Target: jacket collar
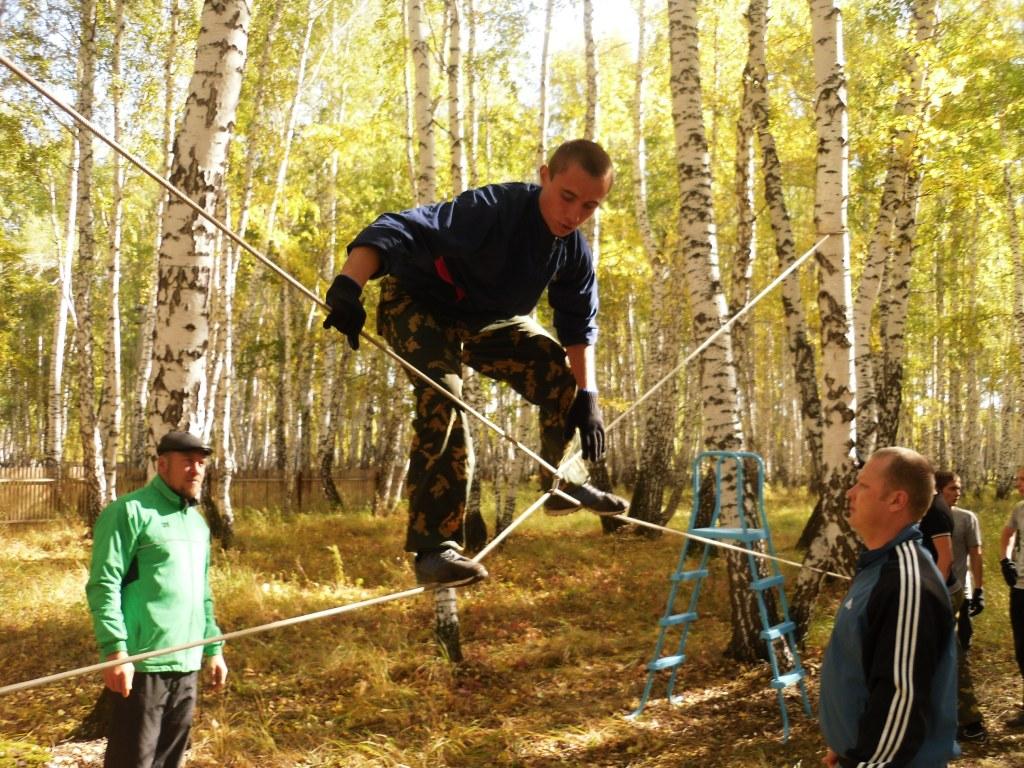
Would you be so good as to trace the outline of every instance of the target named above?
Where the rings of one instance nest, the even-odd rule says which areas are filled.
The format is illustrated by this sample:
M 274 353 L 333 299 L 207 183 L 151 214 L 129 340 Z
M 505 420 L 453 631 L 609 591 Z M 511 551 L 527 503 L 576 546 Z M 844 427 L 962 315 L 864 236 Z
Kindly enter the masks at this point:
M 875 549 L 863 551 L 858 558 L 857 569 L 859 571 L 884 558 L 895 547 L 908 540 L 921 539 L 922 536 L 918 522 L 907 526 L 899 532 L 896 536 L 883 546 Z
M 153 478 L 150 484 L 162 496 L 169 502 L 173 504 L 180 509 L 185 509 L 196 504 L 195 500 L 185 498 L 169 487 L 161 477 L 157 474 Z

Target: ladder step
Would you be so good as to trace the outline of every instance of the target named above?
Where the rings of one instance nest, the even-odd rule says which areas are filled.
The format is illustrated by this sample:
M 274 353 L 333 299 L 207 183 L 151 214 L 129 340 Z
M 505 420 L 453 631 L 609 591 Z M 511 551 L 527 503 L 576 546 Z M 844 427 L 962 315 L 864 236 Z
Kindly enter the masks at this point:
M 805 672 L 801 669 L 796 671 L 780 675 L 772 680 L 771 687 L 778 690 L 800 683 L 805 678 Z
M 682 572 L 675 572 L 670 576 L 670 580 L 675 582 L 692 581 L 705 578 L 708 576 L 708 569 L 699 569 L 695 570 Z
M 784 576 L 780 574 L 780 575 L 762 578 L 751 582 L 750 587 L 753 590 L 764 591 L 775 587 L 780 586 L 784 583 Z
M 765 640 L 772 640 L 779 639 L 791 632 L 795 631 L 796 627 L 794 621 L 785 621 L 781 623 L 763 630 L 760 634 L 761 638 Z
M 683 624 L 691 621 L 695 621 L 698 617 L 697 611 L 691 611 L 678 614 L 675 614 L 664 616 L 659 620 L 659 625 L 663 627 L 673 626 Z
M 690 531 L 692 533 L 710 539 L 724 539 L 748 542 L 764 541 L 767 537 L 763 528 L 749 528 L 745 529 L 732 527 L 711 527 L 709 528 L 697 528 Z
M 651 671 L 659 671 L 673 668 L 679 666 L 684 662 L 686 657 L 683 654 L 669 656 L 663 657 L 649 663 L 647 668 Z

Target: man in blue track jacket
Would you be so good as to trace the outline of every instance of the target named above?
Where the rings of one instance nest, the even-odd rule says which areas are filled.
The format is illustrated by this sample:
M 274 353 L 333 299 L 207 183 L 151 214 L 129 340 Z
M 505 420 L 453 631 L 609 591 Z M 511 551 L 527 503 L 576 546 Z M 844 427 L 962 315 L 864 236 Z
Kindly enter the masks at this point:
M 934 496 L 934 475 L 928 460 L 907 448 L 891 447 L 878 450 L 861 470 L 848 494 L 850 523 L 868 549 L 860 556 L 854 581 L 839 607 L 821 670 L 820 703 L 821 728 L 828 748 L 824 764 L 849 768 L 857 766 L 941 768 L 960 752 L 956 742 L 957 675 L 952 612 L 947 590 L 930 554 L 923 548 L 918 524 Z
M 366 317 L 360 297 L 367 280 L 380 278 L 377 330 L 400 356 L 456 396 L 461 396 L 463 364 L 508 385 L 539 408 L 541 455 L 549 464 L 559 465 L 578 429 L 585 459 L 598 460 L 604 452 L 604 426 L 598 403 L 594 350 L 597 334 L 598 289 L 592 252 L 578 227 L 589 219 L 610 190 L 614 175 L 608 154 L 594 142 L 580 139 L 562 144 L 540 170 L 540 185 L 521 183 L 496 184 L 466 191 L 452 200 L 379 216 L 348 245 L 348 259 L 325 296 L 330 312 L 323 324 L 344 334 L 354 350 Z M 465 413 L 417 377 L 410 374 L 415 396 L 414 434 L 406 485 L 410 508 L 405 550 L 415 553 L 418 582 L 431 587 L 467 585 L 488 576 L 483 566 L 459 554 L 465 507 L 473 472 L 473 452 Z M 619 514 L 627 508 L 625 500 L 589 485 L 586 467 L 578 460 L 562 466 L 562 490 L 598 514 Z M 530 316 L 546 289 L 557 341 Z M 553 495 L 547 502 L 548 511 L 557 514 L 575 509 L 574 503 Z M 551 477 L 542 471 L 542 483 Z

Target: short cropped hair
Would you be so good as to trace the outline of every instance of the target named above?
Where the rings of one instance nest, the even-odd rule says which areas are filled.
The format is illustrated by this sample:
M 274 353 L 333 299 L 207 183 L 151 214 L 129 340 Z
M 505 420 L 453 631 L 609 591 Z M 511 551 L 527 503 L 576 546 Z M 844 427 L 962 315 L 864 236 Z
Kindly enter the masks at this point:
M 955 472 L 948 470 L 939 470 L 935 472 L 935 480 L 936 492 L 941 493 L 957 476 Z
M 907 448 L 894 446 L 878 449 L 871 458 L 887 458 L 883 472 L 887 488 L 906 492 L 908 497 L 908 508 L 913 520 L 919 521 L 927 512 L 935 495 L 935 471 L 930 461 L 919 453 Z
M 575 139 L 561 144 L 554 150 L 547 163 L 549 173 L 552 177 L 567 169 L 574 163 L 579 165 L 586 173 L 595 178 L 600 179 L 610 175 L 614 179 L 612 160 L 605 150 L 598 143 L 585 139 Z

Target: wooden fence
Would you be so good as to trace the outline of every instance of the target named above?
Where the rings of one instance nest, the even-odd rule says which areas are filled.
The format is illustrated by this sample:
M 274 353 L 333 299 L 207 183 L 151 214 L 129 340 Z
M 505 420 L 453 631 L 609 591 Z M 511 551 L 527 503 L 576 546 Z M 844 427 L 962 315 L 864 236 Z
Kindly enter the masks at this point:
M 60 483 L 53 479 L 44 467 L 0 467 L 0 524 L 43 522 L 78 513 L 85 485 L 82 466 L 66 466 Z M 285 474 L 276 470 L 242 470 L 233 475 L 231 486 L 231 498 L 234 509 L 255 508 L 282 508 L 297 511 L 313 511 L 327 508 L 318 471 L 306 470 L 299 473 L 295 498 L 288 498 Z M 352 469 L 333 472 L 334 480 L 347 508 L 360 508 L 372 502 L 376 474 L 374 470 Z M 139 470 L 119 468 L 117 475 L 117 491 L 118 497 L 140 487 L 145 483 L 145 473 Z M 208 481 L 214 484 L 213 492 L 216 499 L 218 478 L 212 470 Z

